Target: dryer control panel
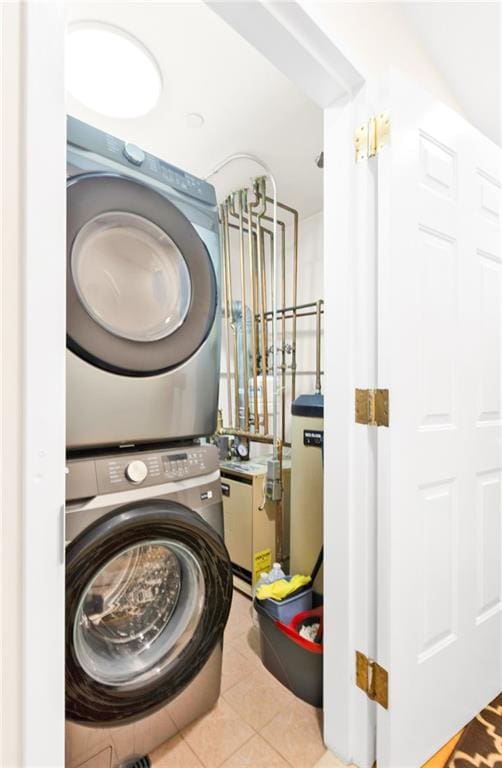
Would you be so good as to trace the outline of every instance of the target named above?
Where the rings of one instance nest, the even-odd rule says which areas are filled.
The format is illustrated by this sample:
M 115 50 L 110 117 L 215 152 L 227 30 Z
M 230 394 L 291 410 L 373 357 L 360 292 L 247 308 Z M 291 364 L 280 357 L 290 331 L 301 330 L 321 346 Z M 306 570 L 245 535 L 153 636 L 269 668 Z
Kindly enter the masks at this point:
M 125 166 L 141 167 L 142 173 L 172 187 L 182 193 L 214 206 L 217 204 L 216 194 L 214 188 L 211 184 L 180 169 L 144 151 L 140 148 L 90 126 L 73 117 L 69 116 L 67 120 L 67 135 L 68 143 L 74 146 L 110 159 L 119 164 Z
M 183 448 L 177 447 L 162 450 L 125 453 L 117 453 L 97 457 L 69 460 L 67 464 L 67 500 L 89 497 L 99 494 L 116 492 L 137 487 L 146 487 L 181 481 L 219 471 L 218 451 L 214 445 L 191 445 Z

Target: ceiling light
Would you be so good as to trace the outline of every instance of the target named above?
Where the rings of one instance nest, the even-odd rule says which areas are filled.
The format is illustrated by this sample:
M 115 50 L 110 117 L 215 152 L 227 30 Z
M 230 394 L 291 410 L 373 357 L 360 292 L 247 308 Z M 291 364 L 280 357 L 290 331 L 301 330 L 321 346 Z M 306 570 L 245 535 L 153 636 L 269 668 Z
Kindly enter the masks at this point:
M 84 105 L 96 112 L 117 118 L 135 118 L 150 112 L 158 102 L 162 88 L 162 81 L 159 68 L 154 58 L 142 44 L 123 30 L 110 25 L 92 22 L 76 24 L 70 27 L 67 38 L 66 66 L 67 82 L 67 89 L 72 96 Z

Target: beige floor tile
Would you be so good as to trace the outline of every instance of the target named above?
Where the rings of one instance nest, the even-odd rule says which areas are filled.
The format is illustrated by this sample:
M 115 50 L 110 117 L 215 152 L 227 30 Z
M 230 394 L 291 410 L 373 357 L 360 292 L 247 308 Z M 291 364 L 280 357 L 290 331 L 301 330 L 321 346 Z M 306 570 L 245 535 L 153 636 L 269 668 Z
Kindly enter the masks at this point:
M 265 670 L 258 670 L 225 692 L 224 698 L 247 723 L 256 730 L 259 731 L 281 711 L 290 707 L 292 695 L 282 686 Z
M 239 591 L 238 589 L 234 589 L 234 599 L 241 602 L 250 603 L 252 599 L 248 596 L 250 595 L 245 595 L 244 593 Z
M 152 768 L 202 768 L 203 764 L 201 762 L 188 745 L 179 735 L 177 735 L 158 748 L 151 754 Z
M 234 590 L 233 595 L 232 601 L 232 605 L 231 610 L 241 612 L 251 617 L 251 613 L 252 603 L 251 599 Z
M 313 768 L 326 751 L 322 736 L 322 712 L 295 698 L 288 709 L 280 712 L 259 732 L 294 768 Z
M 321 758 L 315 765 L 314 768 L 354 768 L 356 767 L 351 765 L 349 766 L 342 762 L 330 751 L 326 750 L 325 754 Z
M 225 631 L 225 638 L 227 641 L 235 638 L 242 634 L 251 630 L 253 626 L 251 611 L 251 602 L 242 597 L 239 600 L 234 598 L 228 622 Z
M 233 595 L 233 605 L 235 605 L 249 609 L 252 603 L 250 597 L 244 595 L 240 592 L 234 588 Z
M 236 650 L 252 662 L 256 667 L 263 668 L 260 654 L 259 637 L 259 629 L 253 626 L 253 627 L 234 638 L 228 641 L 232 648 Z
M 218 705 L 207 715 L 185 729 L 182 733 L 184 739 L 199 758 L 206 768 L 217 768 L 253 736 L 254 732 L 251 728 L 233 709 L 224 699 L 220 699 Z
M 233 616 L 227 625 L 224 635 L 224 640 L 227 644 L 232 642 L 240 636 L 249 631 L 249 627 L 244 617 L 240 616 Z
M 254 672 L 256 668 L 252 661 L 247 658 L 231 647 L 224 647 L 222 667 L 221 692 L 223 693 L 241 681 Z
M 257 734 L 248 741 L 230 757 L 223 764 L 222 768 L 289 768 L 288 764 L 262 737 Z

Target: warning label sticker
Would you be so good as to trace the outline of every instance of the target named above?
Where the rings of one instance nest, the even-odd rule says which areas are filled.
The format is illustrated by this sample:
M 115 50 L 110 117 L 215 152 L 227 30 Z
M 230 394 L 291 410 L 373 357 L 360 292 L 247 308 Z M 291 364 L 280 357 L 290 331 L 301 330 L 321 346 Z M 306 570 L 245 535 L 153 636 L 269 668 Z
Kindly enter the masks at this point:
M 270 571 L 272 567 L 272 552 L 270 548 L 254 553 L 254 574 L 253 583 L 255 583 L 260 577 L 262 573 Z

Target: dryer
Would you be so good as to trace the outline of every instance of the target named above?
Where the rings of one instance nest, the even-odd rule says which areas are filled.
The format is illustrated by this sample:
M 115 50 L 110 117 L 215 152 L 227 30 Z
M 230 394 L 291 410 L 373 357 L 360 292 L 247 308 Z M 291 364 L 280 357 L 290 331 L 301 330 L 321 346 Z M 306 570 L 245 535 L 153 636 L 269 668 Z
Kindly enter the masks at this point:
M 218 209 L 213 186 L 131 145 L 70 117 L 68 121 L 67 148 L 67 446 L 70 450 L 187 439 L 211 434 L 215 430 L 218 400 L 221 324 L 219 306 L 220 263 Z
M 220 692 L 222 639 L 232 600 L 232 570 L 223 541 L 223 516 L 217 448 L 192 444 L 144 452 L 123 452 L 76 459 L 68 461 L 66 533 L 66 768 L 112 768 L 149 753 L 215 704 Z

